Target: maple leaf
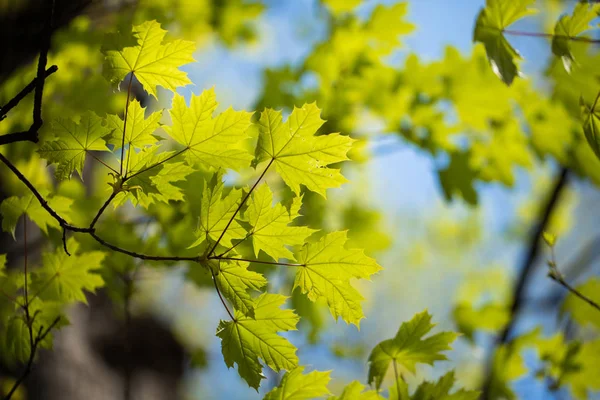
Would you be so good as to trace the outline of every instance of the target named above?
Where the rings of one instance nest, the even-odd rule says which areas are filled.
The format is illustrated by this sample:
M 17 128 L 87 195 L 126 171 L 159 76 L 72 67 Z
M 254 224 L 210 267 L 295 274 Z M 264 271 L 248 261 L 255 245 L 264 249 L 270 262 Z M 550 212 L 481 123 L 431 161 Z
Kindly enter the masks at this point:
M 184 199 L 183 190 L 173 184 L 182 181 L 195 170 L 182 162 L 166 162 L 175 152 L 166 152 L 156 153 L 160 147 L 156 145 L 144 148 L 137 153 L 133 148 L 128 149 L 124 157 L 124 163 L 128 163 L 130 171 L 126 173 L 130 177 L 126 182 L 125 190 L 118 193 L 113 203 L 115 208 L 129 200 L 134 204 L 147 208 L 158 201 L 166 203 L 170 201 L 180 201 Z
M 451 349 L 450 345 L 458 335 L 452 332 L 441 332 L 424 339 L 423 338 L 435 325 L 431 323 L 431 315 L 426 311 L 417 314 L 408 322 L 402 323 L 395 337 L 381 342 L 373 349 L 368 359 L 369 363 L 368 384 L 375 382 L 376 388 L 379 389 L 390 364 L 394 362 L 415 373 L 415 365 L 422 362 L 431 365 L 436 361 L 448 359 L 441 352 Z
M 554 30 L 554 34 L 552 38 L 552 52 L 562 60 L 565 70 L 570 73 L 573 61 L 575 60 L 571 47 L 571 42 L 573 38 L 588 30 L 594 28 L 589 24 L 593 19 L 597 18 L 600 12 L 600 4 L 595 4 L 579 3 L 575 5 L 572 15 L 563 15 L 556 24 Z
M 304 367 L 298 367 L 293 370 L 286 373 L 283 377 L 279 385 L 266 394 L 263 400 L 306 400 L 324 396 L 330 393 L 327 387 L 330 380 L 330 371 L 323 372 L 319 371 L 313 371 L 307 374 L 302 374 Z
M 583 122 L 583 128 L 586 139 L 596 156 L 600 159 L 600 106 L 599 102 L 600 98 L 600 92 L 591 106 L 589 106 L 584 102 L 583 98 L 580 98 L 580 105 Z
M 225 298 L 231 301 L 235 309 L 248 316 L 254 316 L 254 301 L 247 292 L 248 288 L 258 291 L 267 285 L 267 281 L 264 276 L 256 272 L 247 270 L 249 263 L 241 261 L 220 260 L 219 270 L 215 278 Z
M 111 133 L 111 129 L 103 124 L 102 119 L 90 111 L 82 115 L 79 123 L 68 119 L 58 118 L 52 122 L 50 131 L 53 136 L 43 142 L 37 151 L 41 157 L 48 160 L 50 164 L 57 163 L 56 176 L 58 180 L 70 179 L 72 172 L 76 170 L 83 179 L 83 168 L 87 152 L 92 151 L 109 151 L 103 138 Z
M 529 8 L 536 0 L 486 0 L 486 5 L 479 14 L 474 31 L 473 37 L 473 41 L 483 43 L 490 63 L 492 67 L 493 72 L 499 77 L 508 85 L 512 83 L 515 77 L 520 74 L 516 61 L 520 56 L 518 52 L 514 49 L 504 36 L 503 31 L 509 26 L 518 20 L 528 15 L 534 14 L 535 10 Z
M 295 197 L 289 210 L 279 202 L 272 208 L 273 195 L 267 184 L 263 184 L 253 191 L 243 218 L 252 226 L 247 236 L 252 238 L 255 256 L 258 256 L 260 249 L 274 259 L 286 258 L 290 259 L 294 256 L 285 246 L 302 245 L 308 236 L 317 231 L 307 227 L 299 226 L 289 226 L 299 215 L 302 199 L 301 197 Z
M 357 381 L 353 381 L 346 386 L 340 396 L 332 396 L 327 400 L 382 400 L 385 399 L 376 392 L 378 391 L 372 390 L 364 391 L 365 387 L 366 386 Z
M 477 205 L 478 201 L 478 195 L 473 185 L 475 180 L 478 176 L 478 171 L 472 165 L 470 152 L 452 152 L 450 155 L 450 162 L 446 168 L 438 171 L 440 184 L 442 187 L 446 200 L 450 201 L 456 193 L 460 194 L 463 199 L 472 205 Z
M 236 310 L 234 321 L 221 321 L 217 330 L 217 336 L 222 339 L 222 351 L 226 365 L 230 368 L 237 364 L 239 374 L 251 387 L 258 389 L 261 379 L 265 378 L 262 372 L 262 367 L 259 358 L 275 371 L 286 370 L 290 371 L 298 366 L 298 359 L 295 353 L 297 349 L 286 339 L 276 333 L 282 331 L 294 330 L 299 319 L 292 310 L 278 308 L 285 302 L 286 296 L 264 293 L 255 300 L 253 318 L 244 315 Z
M 326 197 L 326 189 L 340 186 L 347 181 L 338 170 L 326 167 L 330 164 L 348 160 L 347 154 L 355 140 L 337 133 L 319 136 L 313 136 L 324 122 L 320 117 L 320 111 L 314 103 L 304 105 L 300 108 L 295 108 L 284 124 L 281 113 L 268 108 L 261 114 L 258 124 L 259 134 L 258 145 L 256 151 L 258 161 L 271 160 L 286 184 L 291 188 L 294 193 L 299 194 L 301 184 L 310 190 Z
M 438 379 L 437 383 L 425 381 L 420 384 L 412 395 L 409 395 L 407 383 L 400 378 L 396 385 L 390 386 L 390 393 L 389 400 L 477 400 L 481 394 L 477 391 L 471 391 L 460 389 L 451 394 L 450 392 L 455 384 L 456 381 L 454 371 L 450 371 Z M 397 392 L 399 387 L 400 393 Z
M 342 317 L 347 323 L 352 323 L 358 326 L 360 321 L 364 316 L 360 303 L 363 299 L 359 292 L 350 285 L 350 278 L 368 279 L 382 268 L 373 259 L 366 256 L 362 250 L 356 249 L 346 249 L 344 245 L 348 239 L 346 231 L 330 233 L 321 238 L 318 242 L 305 244 L 295 255 L 295 259 L 301 264 L 298 268 L 294 283 L 294 289 L 299 288 L 310 300 L 315 301 L 319 298 L 325 298 L 334 318 Z
M 157 142 L 157 138 L 153 134 L 159 127 L 159 123 L 162 116 L 162 111 L 158 112 L 152 113 L 145 119 L 145 109 L 141 107 L 140 102 L 134 99 L 128 104 L 127 123 L 125 135 L 125 144 L 139 149 L 143 147 L 152 145 Z M 118 115 L 108 115 L 106 119 L 108 127 L 112 128 L 113 131 L 108 141 L 110 144 L 114 145 L 116 150 L 120 148 L 123 140 L 124 121 Z
M 44 300 L 68 303 L 79 301 L 88 304 L 83 290 L 93 292 L 104 285 L 104 280 L 98 272 L 94 272 L 100 268 L 106 253 L 95 251 L 85 252 L 78 255 L 79 244 L 74 238 L 70 238 L 65 244 L 71 253 L 70 257 L 60 246 L 54 253 L 46 253 L 42 254 L 43 265 L 32 273 L 31 294 Z
M 182 40 L 175 40 L 162 44 L 164 38 L 167 31 L 162 29 L 159 23 L 154 20 L 133 27 L 133 33 L 138 45 L 130 47 L 125 47 L 119 50 L 106 50 L 103 72 L 105 76 L 112 84 L 119 84 L 129 73 L 133 73 L 149 94 L 157 98 L 157 85 L 174 92 L 177 88 L 191 83 L 185 72 L 179 70 L 178 68 L 184 65 L 195 61 L 192 55 L 196 47 L 194 42 Z
M 25 214 L 47 235 L 49 227 L 60 229 L 60 223 L 44 209 L 37 198 L 31 193 L 21 197 L 15 196 L 5 199 L 0 206 L 0 212 L 2 215 L 2 229 L 6 232 L 10 232 L 15 239 L 15 229 L 20 217 Z M 48 192 L 44 190 L 39 190 L 40 194 L 46 198 L 49 206 L 64 218 L 69 217 L 73 200 L 62 196 L 54 196 L 50 198 L 47 197 Z
M 244 140 L 248 137 L 246 133 L 251 124 L 250 119 L 253 114 L 245 111 L 236 111 L 230 108 L 219 114 L 215 119 L 211 117 L 217 106 L 216 97 L 213 87 L 199 95 L 192 95 L 189 108 L 182 96 L 176 94 L 173 99 L 172 107 L 169 111 L 172 121 L 172 125 L 164 128 L 175 141 L 185 146 L 185 159 L 191 165 L 203 164 L 208 167 L 217 168 L 230 168 L 236 170 L 249 166 L 252 156 L 242 146 Z
M 219 243 L 225 246 L 231 246 L 231 239 L 243 239 L 246 235 L 246 231 L 234 218 L 226 231 L 225 228 L 236 212 L 240 204 L 242 196 L 242 191 L 238 189 L 231 189 L 227 194 L 223 196 L 224 189 L 223 174 L 223 169 L 216 172 L 210 181 L 205 183 L 200 208 L 200 215 L 196 232 L 197 240 L 187 248 L 193 248 L 210 239 L 217 241 L 224 230 L 225 233 Z

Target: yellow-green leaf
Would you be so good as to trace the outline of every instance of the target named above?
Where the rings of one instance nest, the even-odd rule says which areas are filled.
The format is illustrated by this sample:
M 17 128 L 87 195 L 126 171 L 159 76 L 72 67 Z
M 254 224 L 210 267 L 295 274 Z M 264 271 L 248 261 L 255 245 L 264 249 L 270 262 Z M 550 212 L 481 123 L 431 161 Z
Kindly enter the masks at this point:
M 266 394 L 263 400 L 306 400 L 324 396 L 330 393 L 327 387 L 330 380 L 330 372 L 313 371 L 307 374 L 302 374 L 304 367 L 299 367 L 286 373 L 283 377 L 279 385 Z

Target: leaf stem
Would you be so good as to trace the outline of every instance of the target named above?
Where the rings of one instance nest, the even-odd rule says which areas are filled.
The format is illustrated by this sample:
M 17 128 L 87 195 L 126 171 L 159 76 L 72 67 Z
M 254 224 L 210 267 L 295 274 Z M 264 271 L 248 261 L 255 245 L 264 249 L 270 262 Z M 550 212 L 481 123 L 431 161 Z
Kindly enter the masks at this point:
M 393 357 L 392 361 L 395 379 L 395 383 L 397 392 L 398 399 L 402 398 L 401 397 L 400 389 L 399 380 L 401 376 L 398 372 L 396 359 L 394 358 Z
M 128 108 L 132 85 L 133 73 L 130 73 L 129 81 L 127 91 L 127 95 L 125 108 L 124 115 L 124 124 L 122 140 L 121 148 L 120 167 L 120 171 L 119 175 L 123 176 L 123 162 L 125 149 L 124 147 L 125 145 L 126 129 L 128 113 Z
M 600 43 L 600 39 L 593 39 L 585 37 L 577 36 L 557 35 L 548 33 L 534 32 L 527 32 L 515 30 L 509 30 L 505 29 L 501 31 L 506 34 L 518 36 L 547 38 L 549 39 L 558 38 L 581 42 L 592 43 Z
M 290 266 L 295 267 L 299 267 L 306 266 L 306 264 L 294 263 L 288 263 L 268 261 L 256 260 L 242 258 L 226 257 L 213 256 L 207 258 L 210 259 L 223 260 L 240 261 L 252 263 L 256 263 L 269 265 Z
M 273 163 L 276 158 L 271 158 L 271 159 L 266 167 L 257 180 L 254 184 L 240 203 L 235 211 L 229 220 L 226 226 L 213 246 L 208 254 L 210 258 L 210 256 L 214 254 L 214 252 L 222 238 L 240 210 L 248 199 L 253 191 L 265 175 L 268 170 Z
M 86 150 L 86 154 L 88 154 L 94 158 L 97 161 L 112 171 L 113 173 L 118 174 L 118 170 L 117 172 L 116 169 L 113 168 L 103 161 L 98 157 L 92 153 L 90 151 Z
M 211 270 L 212 280 L 217 293 L 222 303 L 228 314 L 233 321 L 236 321 L 232 313 L 229 309 L 222 295 L 218 286 L 214 272 Z

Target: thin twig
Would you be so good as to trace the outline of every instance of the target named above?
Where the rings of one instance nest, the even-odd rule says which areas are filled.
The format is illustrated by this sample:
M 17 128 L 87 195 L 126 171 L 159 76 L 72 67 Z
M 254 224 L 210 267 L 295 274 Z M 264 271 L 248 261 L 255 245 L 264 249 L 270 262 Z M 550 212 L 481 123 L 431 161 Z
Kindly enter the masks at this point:
M 507 29 L 501 31 L 506 34 L 518 36 L 535 37 L 539 37 L 551 39 L 556 38 L 569 40 L 574 41 L 590 43 L 600 43 L 600 39 L 593 39 L 585 37 L 577 36 L 557 35 L 548 33 L 532 32 L 528 32 L 513 30 L 505 30 Z
M 226 257 L 212 256 L 214 257 L 208 257 L 208 259 L 221 260 L 243 261 L 244 262 L 264 264 L 271 265 L 290 266 L 295 267 L 299 267 L 306 266 L 306 264 L 294 263 L 275 262 L 249 259 L 242 258 Z
M 232 313 L 229 309 L 222 295 L 218 286 L 214 272 L 210 269 L 212 277 L 212 280 L 217 293 L 223 305 L 230 317 L 233 321 L 236 321 Z
M 214 252 L 229 227 L 235 218 L 237 214 L 241 209 L 250 196 L 253 191 L 265 175 L 268 170 L 276 158 L 272 158 L 266 167 L 257 180 L 240 203 L 228 222 L 224 229 L 221 233 L 218 239 L 213 246 L 208 254 L 209 254 L 209 257 L 214 254 Z
M 118 191 L 114 190 L 113 191 L 98 211 L 89 226 L 90 229 L 93 229 L 95 225 L 105 210 L 112 201 L 116 196 L 118 193 Z
M 551 273 L 550 272 L 549 277 L 561 285 L 565 288 L 570 292 L 579 298 L 587 303 L 594 308 L 600 311 L 600 305 L 588 297 L 586 296 L 566 282 L 562 276 Z

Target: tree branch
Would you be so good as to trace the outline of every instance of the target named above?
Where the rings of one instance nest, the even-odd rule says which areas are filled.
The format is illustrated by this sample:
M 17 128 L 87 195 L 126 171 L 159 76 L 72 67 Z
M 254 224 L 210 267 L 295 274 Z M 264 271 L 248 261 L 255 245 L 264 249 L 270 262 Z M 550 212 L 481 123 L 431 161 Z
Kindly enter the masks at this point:
M 244 262 L 264 264 L 269 265 L 292 266 L 298 267 L 305 266 L 307 264 L 291 263 L 275 262 L 269 261 L 255 260 L 242 258 L 226 257 L 215 256 L 211 256 L 207 259 L 222 260 L 242 261 Z
M 516 322 L 525 297 L 525 292 L 531 276 L 539 250 L 540 240 L 547 226 L 551 216 L 558 204 L 562 193 L 567 185 L 568 177 L 568 169 L 563 166 L 553 182 L 555 182 L 546 202 L 545 206 L 541 211 L 533 231 L 530 236 L 526 254 L 520 269 L 520 274 L 513 291 L 513 298 L 510 310 L 510 320 L 498 337 L 494 346 L 491 351 L 494 353 L 496 348 L 506 343 L 511 332 Z M 481 398 L 485 400 L 489 398 L 492 385 L 494 372 L 492 366 L 489 365 L 486 379 L 483 386 Z

